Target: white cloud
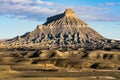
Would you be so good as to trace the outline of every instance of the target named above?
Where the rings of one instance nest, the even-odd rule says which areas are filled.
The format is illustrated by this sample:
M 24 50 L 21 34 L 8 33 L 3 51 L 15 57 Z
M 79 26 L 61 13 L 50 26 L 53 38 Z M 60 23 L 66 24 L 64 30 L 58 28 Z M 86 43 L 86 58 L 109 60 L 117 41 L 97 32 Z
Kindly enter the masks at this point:
M 117 3 L 109 2 L 111 3 L 107 3 L 104 5 L 111 6 L 115 6 L 116 4 Z
M 97 7 L 91 6 L 81 6 L 76 9 L 76 10 L 79 17 L 85 20 L 90 21 L 120 21 L 120 15 L 115 15 L 111 13 L 111 9 L 103 6 L 95 6 Z
M 1 0 L 0 3 L 9 3 L 16 4 L 20 3 L 18 4 L 31 5 L 43 5 L 50 6 L 54 4 L 55 3 L 51 2 L 40 0 Z
M 36 4 L 43 4 L 49 6 L 53 5 L 53 2 L 45 2 L 41 0 L 36 0 Z
M 8 1 L 15 2 L 20 2 L 25 3 L 23 2 L 28 2 L 30 0 L 10 0 Z
M 36 0 L 36 3 L 41 4 L 45 3 L 44 2 L 40 0 Z
M 49 6 L 53 5 L 53 2 L 46 2 L 45 4 Z
M 120 16 L 118 15 L 114 15 L 111 13 L 109 13 L 110 8 L 102 6 L 69 6 L 61 5 L 57 5 L 52 2 L 46 2 L 42 0 L 3 0 L 1 1 L 0 2 L 0 15 L 7 15 L 12 18 L 26 19 L 35 20 L 44 20 L 48 17 L 52 15 L 61 13 L 62 12 L 67 8 L 74 8 L 78 16 L 84 20 L 95 21 L 120 21 Z M 108 5 L 113 5 L 112 3 Z
M 3 15 L 8 15 L 15 18 L 21 18 L 26 19 L 24 18 L 29 19 L 34 19 L 35 20 L 42 19 L 56 12 L 58 10 L 54 9 L 51 9 L 43 7 L 39 5 L 36 5 L 36 1 L 34 1 L 34 2 L 31 6 L 32 1 L 31 3 L 32 0 L 28 2 L 28 0 L 20 0 L 22 1 L 18 0 L 11 0 L 11 2 L 8 1 L 10 0 L 3 0 L 5 1 L 0 1 L 0 11 L 1 9 L 0 14 Z M 38 3 L 40 4 L 49 5 L 49 6 L 51 5 L 47 3 L 49 2 L 45 2 L 41 1 L 44 3 Z M 22 2 L 24 1 L 27 3 Z M 38 0 L 40 1 L 42 0 Z M 18 3 L 19 1 L 19 5 Z
M 81 16 L 79 16 L 85 20 L 90 21 L 120 21 L 120 16 L 110 15 L 99 14 L 93 13 L 89 13 L 89 15 L 87 14 L 81 14 Z
M 110 2 L 106 2 L 108 3 L 100 4 L 98 5 L 100 6 L 120 6 L 120 3 Z

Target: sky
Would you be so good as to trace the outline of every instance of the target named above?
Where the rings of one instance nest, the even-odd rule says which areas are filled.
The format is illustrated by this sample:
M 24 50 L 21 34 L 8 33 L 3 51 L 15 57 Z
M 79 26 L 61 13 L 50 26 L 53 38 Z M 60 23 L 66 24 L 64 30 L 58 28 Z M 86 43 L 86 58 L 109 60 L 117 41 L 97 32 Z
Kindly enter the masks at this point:
M 107 38 L 120 40 L 120 0 L 0 0 L 0 39 L 7 39 L 22 35 L 27 32 L 33 31 L 37 26 L 37 25 L 42 24 L 46 21 L 46 18 L 63 12 L 66 8 L 70 8 L 74 9 L 78 17 L 84 21 L 92 28 L 98 32 L 103 36 Z

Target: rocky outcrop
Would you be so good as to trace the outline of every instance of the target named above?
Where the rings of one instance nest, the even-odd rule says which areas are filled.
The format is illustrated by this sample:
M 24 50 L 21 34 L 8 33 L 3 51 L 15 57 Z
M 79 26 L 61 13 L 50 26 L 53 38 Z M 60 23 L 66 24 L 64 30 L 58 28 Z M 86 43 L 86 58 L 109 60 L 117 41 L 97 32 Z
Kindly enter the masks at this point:
M 18 36 L 12 39 L 6 41 L 7 44 L 12 45 L 25 45 L 40 44 L 40 46 L 45 45 L 45 47 L 48 46 L 50 48 L 54 46 L 54 47 L 63 46 L 77 46 L 82 45 L 101 44 L 105 42 L 105 38 L 103 37 L 98 33 L 92 29 L 83 21 L 78 18 L 75 13 L 73 9 L 66 9 L 65 12 L 51 17 L 47 18 L 47 20 L 44 24 L 40 25 L 38 25 L 36 29 L 34 31 L 30 32 L 27 33 L 21 36 Z

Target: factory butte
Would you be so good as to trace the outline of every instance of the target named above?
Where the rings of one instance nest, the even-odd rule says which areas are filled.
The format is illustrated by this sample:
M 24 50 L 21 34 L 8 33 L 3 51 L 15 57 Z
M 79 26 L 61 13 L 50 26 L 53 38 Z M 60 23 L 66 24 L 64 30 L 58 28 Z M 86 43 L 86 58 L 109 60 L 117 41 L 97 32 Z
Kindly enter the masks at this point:
M 74 10 L 72 9 L 66 9 L 63 13 L 55 15 L 55 16 L 48 17 L 47 20 L 44 24 L 38 25 L 36 29 L 31 32 L 25 33 L 24 35 L 15 37 L 15 38 L 7 40 L 2 43 L 2 45 L 7 46 L 14 46 L 19 47 L 23 46 L 30 47 L 49 48 L 66 48 L 64 47 L 71 48 L 85 48 L 100 49 L 116 47 L 116 44 L 120 42 L 116 40 L 113 40 L 105 38 L 98 33 L 96 31 L 89 27 L 89 25 L 77 17 Z

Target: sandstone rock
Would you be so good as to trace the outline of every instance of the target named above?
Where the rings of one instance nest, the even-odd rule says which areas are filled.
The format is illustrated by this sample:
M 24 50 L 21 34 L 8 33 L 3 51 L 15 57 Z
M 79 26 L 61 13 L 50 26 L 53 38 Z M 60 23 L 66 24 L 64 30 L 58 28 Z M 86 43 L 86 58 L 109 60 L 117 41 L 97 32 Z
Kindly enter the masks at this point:
M 95 48 L 96 47 L 98 47 L 94 45 L 98 44 L 99 47 L 99 43 L 101 45 L 102 40 L 104 43 L 105 38 L 103 37 L 98 33 L 92 29 L 87 25 L 88 24 L 78 18 L 75 13 L 73 9 L 66 9 L 65 12 L 51 17 L 47 18 L 47 20 L 44 24 L 40 25 L 38 25 L 36 29 L 34 31 L 30 32 L 27 33 L 21 36 L 19 36 L 15 38 L 8 40 L 6 42 L 13 45 L 22 45 L 26 44 L 29 45 L 31 43 L 35 44 L 38 43 L 41 45 L 39 46 L 44 45 L 46 48 L 45 44 L 46 45 L 51 48 L 55 47 L 56 46 L 62 46 L 60 47 L 65 46 L 71 46 L 88 45 L 86 46 L 93 44 Z

